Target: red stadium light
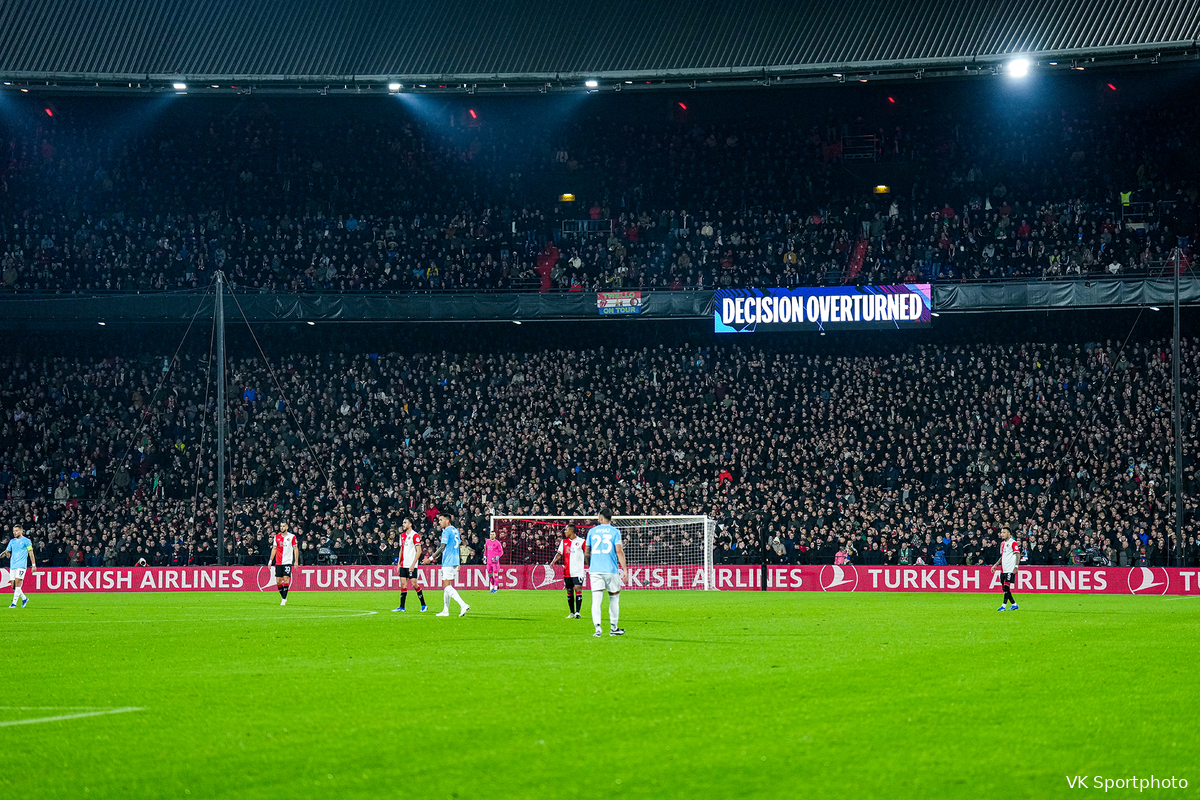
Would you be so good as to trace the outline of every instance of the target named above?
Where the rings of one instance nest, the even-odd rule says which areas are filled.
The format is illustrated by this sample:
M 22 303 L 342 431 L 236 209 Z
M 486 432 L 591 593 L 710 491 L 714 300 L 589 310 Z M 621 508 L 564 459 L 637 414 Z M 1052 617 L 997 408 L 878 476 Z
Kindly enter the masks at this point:
M 894 98 L 890 96 L 887 98 L 889 102 L 890 103 L 894 104 L 896 102 Z
M 469 109 L 469 113 L 472 119 L 477 119 L 477 114 L 473 109 Z
M 47 116 L 52 117 L 54 116 L 53 111 L 49 108 L 45 108 L 44 110 Z
M 1112 83 L 1108 83 L 1107 86 L 1110 90 L 1115 91 L 1117 91 L 1117 88 Z
M 678 102 L 679 107 L 684 110 L 688 110 L 686 104 L 682 102 Z

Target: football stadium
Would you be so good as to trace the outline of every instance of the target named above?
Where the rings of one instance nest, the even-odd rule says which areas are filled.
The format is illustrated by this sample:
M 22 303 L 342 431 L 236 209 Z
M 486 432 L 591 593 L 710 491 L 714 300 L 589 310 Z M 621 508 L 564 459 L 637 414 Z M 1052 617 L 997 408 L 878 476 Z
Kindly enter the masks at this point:
M 1014 3 L 776 0 L 723 3 L 371 0 L 15 0 L 0 9 L 0 578 L 0 633 L 9 687 L 0 703 L 3 798 L 1019 798 L 1196 795 L 1200 618 L 1200 6 L 1190 0 L 1019 0 Z

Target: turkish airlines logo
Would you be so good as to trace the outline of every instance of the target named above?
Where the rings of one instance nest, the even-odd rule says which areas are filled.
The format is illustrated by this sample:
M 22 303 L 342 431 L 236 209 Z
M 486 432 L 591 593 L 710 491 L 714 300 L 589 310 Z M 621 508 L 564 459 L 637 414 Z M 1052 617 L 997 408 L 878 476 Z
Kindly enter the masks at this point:
M 259 569 L 256 577 L 259 591 L 275 590 L 276 586 L 273 566 L 262 566 Z
M 543 565 L 536 565 L 531 568 L 530 575 L 530 580 L 533 589 L 541 589 L 554 584 L 564 584 L 563 579 L 556 577 L 555 570 L 551 567 Z M 541 573 L 542 580 L 539 583 L 539 569 Z
M 1128 570 L 1128 589 L 1133 594 L 1166 594 L 1169 584 L 1168 575 L 1162 568 L 1136 567 Z
M 827 565 L 822 568 L 820 575 L 821 587 L 823 591 L 855 591 L 858 583 L 858 574 L 856 568 L 852 565 Z

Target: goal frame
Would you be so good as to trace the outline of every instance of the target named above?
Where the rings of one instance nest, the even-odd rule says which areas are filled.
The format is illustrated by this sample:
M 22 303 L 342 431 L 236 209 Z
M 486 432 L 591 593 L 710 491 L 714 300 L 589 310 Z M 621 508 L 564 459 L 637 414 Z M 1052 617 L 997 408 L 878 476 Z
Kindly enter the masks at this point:
M 702 547 L 702 556 L 698 563 L 701 572 L 702 590 L 709 591 L 716 591 L 717 587 L 713 557 L 713 550 L 715 545 L 716 521 L 706 515 L 614 515 L 611 519 L 612 524 L 619 529 L 623 529 L 620 522 L 624 520 L 670 523 L 694 522 L 703 524 Z M 580 515 L 489 515 L 489 534 L 495 531 L 497 521 L 570 522 L 585 520 L 598 521 L 598 516 L 582 514 Z

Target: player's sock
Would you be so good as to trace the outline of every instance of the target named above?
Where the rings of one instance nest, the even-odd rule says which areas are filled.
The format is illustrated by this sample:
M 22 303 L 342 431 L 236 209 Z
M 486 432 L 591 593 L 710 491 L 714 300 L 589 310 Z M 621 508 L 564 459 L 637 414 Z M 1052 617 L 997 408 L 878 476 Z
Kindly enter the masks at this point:
M 404 608 L 406 603 L 407 590 L 401 591 L 400 608 Z
M 1012 595 L 1010 587 L 1006 586 L 1004 593 L 1004 602 L 1015 605 L 1015 600 Z
M 280 588 L 281 597 L 286 601 L 289 589 L 289 585 L 285 584 Z
M 14 591 L 13 596 L 12 603 L 15 604 L 21 599 L 21 590 L 17 587 Z
M 426 604 L 422 589 L 418 588 L 416 591 L 420 603 L 423 608 Z
M 446 588 L 446 591 L 453 600 L 460 605 L 460 608 L 465 608 L 467 604 L 458 593 L 456 589 L 451 585 Z
M 569 610 L 573 615 L 576 611 L 576 604 L 575 595 L 572 588 L 568 588 L 567 592 L 568 596 L 568 604 Z
M 619 626 L 619 593 L 610 595 L 609 611 L 610 625 L 611 629 L 616 630 Z
M 593 591 L 592 616 L 594 624 L 598 630 L 600 629 L 602 616 L 602 592 L 597 592 Z

